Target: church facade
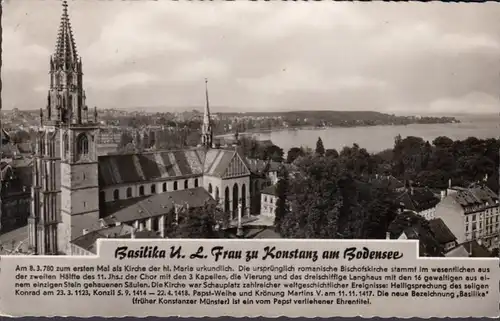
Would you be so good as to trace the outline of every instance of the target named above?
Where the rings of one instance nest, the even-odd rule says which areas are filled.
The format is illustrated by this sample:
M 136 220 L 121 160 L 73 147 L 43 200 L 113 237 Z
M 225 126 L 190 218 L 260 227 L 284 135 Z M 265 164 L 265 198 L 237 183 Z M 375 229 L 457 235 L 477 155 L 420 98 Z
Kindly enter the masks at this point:
M 123 224 L 134 226 L 137 230 L 151 230 L 163 237 L 165 218 L 172 208 L 200 205 L 208 199 L 217 200 L 222 208 L 230 214 L 233 220 L 249 214 L 251 198 L 263 187 L 262 177 L 252 172 L 252 166 L 236 148 L 214 148 L 207 89 L 201 143 L 197 148 L 174 151 L 158 151 L 120 155 L 99 156 L 97 152 L 99 129 L 96 109 L 89 111 L 83 83 L 82 61 L 77 52 L 68 13 L 67 4 L 65 0 L 54 54 L 50 58 L 49 72 L 50 78 L 46 109 L 40 109 L 40 119 L 42 126 L 36 141 L 36 148 L 33 166 L 33 177 L 31 211 L 28 221 L 29 243 L 36 255 L 72 254 L 75 244 L 84 242 L 85 234 Z

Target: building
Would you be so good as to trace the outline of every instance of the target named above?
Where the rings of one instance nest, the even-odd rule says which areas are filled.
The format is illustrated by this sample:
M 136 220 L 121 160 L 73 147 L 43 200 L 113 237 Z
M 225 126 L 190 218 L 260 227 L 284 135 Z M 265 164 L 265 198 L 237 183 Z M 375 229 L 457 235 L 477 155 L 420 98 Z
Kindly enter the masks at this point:
M 471 240 L 463 243 L 453 249 L 444 255 L 447 257 L 459 257 L 466 258 L 464 257 L 483 258 L 487 258 L 494 257 L 492 253 L 483 245 L 479 241 L 475 240 Z
M 430 229 L 433 233 L 435 238 L 439 243 L 443 249 L 445 253 L 453 249 L 458 245 L 456 237 L 446 225 L 440 218 L 437 218 L 429 220 L 429 225 Z
M 97 254 L 97 243 L 98 239 L 107 238 L 132 239 L 150 239 L 159 238 L 158 234 L 152 231 L 137 231 L 137 228 L 124 224 L 122 225 L 112 226 L 94 231 L 84 234 L 71 242 L 70 246 L 72 255 L 93 255 Z
M 31 193 L 30 194 L 31 178 L 31 167 L 29 164 L 16 162 L 19 164 L 3 162 L 0 162 L 0 177 L 2 186 L 0 192 L 0 231 L 4 233 L 26 225 L 30 211 Z
M 404 229 L 403 233 L 399 236 L 398 240 L 419 240 L 419 256 L 432 257 L 440 257 L 444 255 L 444 251 L 441 245 L 431 231 L 418 224 L 416 224 L 411 226 Z
M 37 135 L 33 169 L 32 201 L 28 227 L 29 243 L 34 252 L 41 255 L 62 254 L 71 254 L 78 239 L 88 233 L 130 223 L 138 228 L 150 229 L 161 234 L 162 222 L 170 207 L 191 206 L 199 197 L 204 201 L 206 197 L 216 200 L 225 211 L 230 213 L 231 219 L 241 221 L 241 217 L 249 215 L 250 201 L 255 192 L 250 166 L 237 148 L 214 148 L 212 127 L 207 88 L 202 127 L 201 144 L 196 148 L 173 151 L 155 151 L 117 155 L 99 155 L 97 147 L 99 128 L 97 109 L 92 112 L 87 106 L 87 99 L 83 85 L 83 63 L 77 52 L 68 14 L 67 2 L 64 1 L 55 53 L 51 56 L 49 65 L 50 83 L 45 110 L 40 110 L 40 130 Z
M 440 200 L 435 197 L 434 193 L 427 188 L 423 187 L 415 187 L 409 186 L 409 187 L 400 192 L 400 194 L 396 197 L 396 201 L 404 207 L 405 209 L 413 211 L 428 220 L 432 220 L 435 216 L 435 209 Z
M 261 191 L 261 209 L 260 214 L 264 216 L 267 216 L 273 218 L 275 217 L 275 213 L 278 199 L 277 190 L 277 184 L 275 184 L 267 187 Z
M 459 244 L 469 241 L 477 240 L 487 247 L 496 247 L 498 243 L 500 218 L 498 195 L 482 183 L 477 183 L 467 188 L 457 187 L 450 187 L 442 193 L 442 198 L 436 207 L 435 213 L 435 217 L 441 219 L 456 237 Z

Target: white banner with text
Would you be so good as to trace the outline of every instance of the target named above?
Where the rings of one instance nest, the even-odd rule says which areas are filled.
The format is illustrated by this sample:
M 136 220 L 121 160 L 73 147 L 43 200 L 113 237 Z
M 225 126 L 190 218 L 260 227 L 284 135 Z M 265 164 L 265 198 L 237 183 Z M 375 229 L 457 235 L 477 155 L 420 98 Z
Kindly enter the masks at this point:
M 94 316 L 113 317 L 129 316 L 234 317 L 334 317 L 373 316 L 388 317 L 499 317 L 499 259 L 417 258 L 417 241 L 263 240 L 127 240 L 99 240 L 98 256 L 3 256 L 0 260 L 0 313 L 9 316 L 65 316 L 88 317 Z

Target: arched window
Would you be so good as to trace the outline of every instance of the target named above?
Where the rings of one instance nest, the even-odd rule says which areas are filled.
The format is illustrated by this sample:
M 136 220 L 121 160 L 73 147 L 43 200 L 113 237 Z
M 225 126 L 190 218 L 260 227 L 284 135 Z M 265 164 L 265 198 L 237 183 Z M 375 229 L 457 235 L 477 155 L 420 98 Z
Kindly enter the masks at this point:
M 210 183 L 209 182 L 208 191 L 211 195 L 213 190 L 212 188 L 212 184 Z
M 63 155 L 66 155 L 69 151 L 69 139 L 67 131 L 65 134 L 64 132 L 63 139 Z
M 119 190 L 117 189 L 115 189 L 113 193 L 113 197 L 115 201 L 118 200 L 119 200 Z
M 194 186 L 196 187 L 200 186 L 198 184 L 198 179 L 195 179 L 194 182 Z
M 189 184 L 188 180 L 185 180 L 184 183 L 184 189 L 188 189 L 189 185 Z
M 79 156 L 88 155 L 89 151 L 89 144 L 88 139 L 86 134 L 80 134 L 80 136 L 78 136 L 77 143 L 77 149 Z
M 151 186 L 151 194 L 155 194 L 156 192 L 156 186 L 157 185 L 153 184 Z
M 140 186 L 139 189 L 139 194 L 140 196 L 144 196 L 144 186 Z
M 127 190 L 126 194 L 127 192 L 127 198 L 131 198 L 132 196 L 132 188 L 130 187 L 128 187 Z
M 167 184 L 168 183 L 164 182 L 162 188 L 163 186 L 163 192 L 166 192 L 167 190 Z
M 173 188 L 175 192 L 178 188 L 178 183 L 176 180 L 173 185 L 174 185 Z
M 42 132 L 39 138 L 39 151 L 41 155 L 45 155 L 45 134 L 43 133 Z
M 50 157 L 54 157 L 56 156 L 55 145 L 55 138 L 51 133 L 48 137 L 48 156 Z
M 216 187 L 215 194 L 215 200 L 218 201 L 219 201 L 220 198 L 219 193 L 219 189 L 220 188 Z

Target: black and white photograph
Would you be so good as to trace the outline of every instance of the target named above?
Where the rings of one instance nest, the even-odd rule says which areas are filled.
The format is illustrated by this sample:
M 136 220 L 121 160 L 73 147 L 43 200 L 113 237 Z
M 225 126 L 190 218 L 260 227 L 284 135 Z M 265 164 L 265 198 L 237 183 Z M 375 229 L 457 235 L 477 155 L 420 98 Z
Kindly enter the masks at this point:
M 287 239 L 418 240 L 420 257 L 483 258 L 499 256 L 500 46 L 500 4 L 486 3 L 283 2 L 79 1 L 5 0 L 2 6 L 0 251 L 0 255 L 96 255 L 98 239 Z

